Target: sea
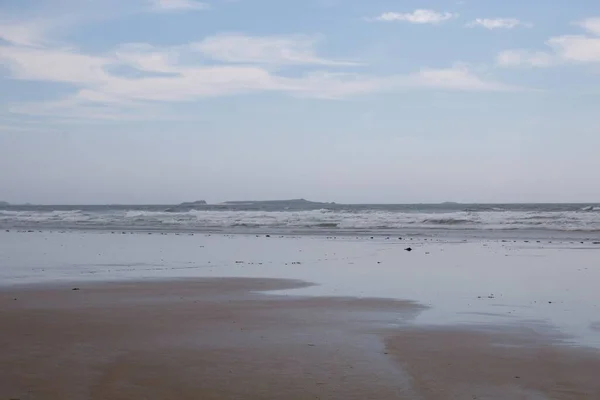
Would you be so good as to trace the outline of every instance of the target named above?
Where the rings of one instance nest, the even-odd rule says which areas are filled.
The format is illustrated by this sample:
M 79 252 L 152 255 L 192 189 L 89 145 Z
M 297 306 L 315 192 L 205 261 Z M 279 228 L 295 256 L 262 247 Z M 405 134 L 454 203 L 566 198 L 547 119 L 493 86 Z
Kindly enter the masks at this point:
M 210 205 L 189 203 L 180 205 L 20 205 L 0 206 L 0 228 L 4 230 L 74 230 L 115 231 L 181 232 L 269 234 L 289 235 L 294 234 L 321 235 L 382 235 L 480 237 L 516 237 L 600 240 L 600 204 L 460 204 L 454 203 L 432 204 L 353 204 L 317 203 L 301 200 L 296 201 L 254 202 L 240 202 Z

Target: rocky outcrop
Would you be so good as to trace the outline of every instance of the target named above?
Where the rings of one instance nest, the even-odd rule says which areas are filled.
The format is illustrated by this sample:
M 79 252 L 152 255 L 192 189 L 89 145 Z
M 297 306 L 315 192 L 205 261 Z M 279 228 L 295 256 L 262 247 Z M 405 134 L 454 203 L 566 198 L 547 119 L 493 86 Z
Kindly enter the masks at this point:
M 206 207 L 208 203 L 204 200 L 196 200 L 198 201 L 189 202 L 185 202 L 178 205 L 165 210 L 167 212 L 177 212 L 190 210 L 198 208 Z
M 185 202 L 180 204 L 179 207 L 188 207 L 199 206 L 203 206 L 207 205 L 207 202 L 204 200 L 196 200 L 198 201 L 189 202 Z

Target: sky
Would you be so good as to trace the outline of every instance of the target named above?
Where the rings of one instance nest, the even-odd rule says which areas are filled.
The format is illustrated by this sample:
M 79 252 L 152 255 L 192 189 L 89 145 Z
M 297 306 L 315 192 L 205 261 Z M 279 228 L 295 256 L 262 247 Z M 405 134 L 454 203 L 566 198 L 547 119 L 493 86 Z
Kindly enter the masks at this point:
M 596 0 L 205 0 L 0 0 L 0 200 L 51 204 L 144 203 L 173 203 L 201 199 L 214 203 L 227 200 L 300 198 L 351 203 L 506 202 L 600 202 L 600 3 Z

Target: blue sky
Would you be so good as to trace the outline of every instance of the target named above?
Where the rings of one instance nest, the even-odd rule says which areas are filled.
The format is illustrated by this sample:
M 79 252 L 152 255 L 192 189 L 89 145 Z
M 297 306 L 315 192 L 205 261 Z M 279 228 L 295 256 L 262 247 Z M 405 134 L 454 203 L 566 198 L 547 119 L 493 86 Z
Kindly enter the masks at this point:
M 74 203 L 168 203 L 201 198 L 210 201 L 304 197 L 317 200 L 345 202 L 553 202 L 600 202 L 600 127 L 600 1 L 468 0 L 463 1 L 319 0 L 290 1 L 260 0 L 0 0 L 0 199 L 15 202 Z

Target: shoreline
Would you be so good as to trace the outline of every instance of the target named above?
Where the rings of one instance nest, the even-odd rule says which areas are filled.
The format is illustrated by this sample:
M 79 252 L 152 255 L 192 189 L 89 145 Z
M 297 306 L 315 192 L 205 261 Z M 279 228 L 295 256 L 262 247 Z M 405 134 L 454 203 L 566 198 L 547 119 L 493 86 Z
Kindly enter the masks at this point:
M 20 234 L 43 233 L 56 233 L 60 234 L 71 233 L 91 234 L 140 235 L 185 236 L 220 235 L 251 236 L 296 237 L 316 237 L 321 238 L 336 237 L 350 239 L 368 239 L 372 237 L 380 239 L 399 240 L 403 241 L 428 239 L 444 241 L 502 241 L 500 240 L 523 242 L 540 240 L 551 244 L 557 242 L 570 243 L 574 244 L 583 242 L 600 247 L 600 231 L 594 230 L 516 229 L 435 228 L 371 229 L 360 230 L 356 229 L 298 228 L 209 228 L 168 228 L 160 229 L 144 227 L 124 226 L 89 227 L 81 226 L 42 227 L 34 225 L 28 226 L 8 226 L 0 227 L 0 233 L 16 233 Z
M 103 284 L 97 283 L 82 286 L 76 291 L 56 287 L 0 292 L 0 347 L 7 350 L 0 353 L 0 397 L 25 399 L 166 399 L 307 399 L 384 399 L 511 398 L 534 398 L 542 396 L 568 400 L 600 397 L 596 373 L 600 368 L 600 350 L 564 345 L 554 335 L 513 327 L 421 327 L 410 324 L 427 308 L 417 303 L 402 300 L 288 296 L 270 296 L 269 291 L 302 287 L 310 284 L 297 281 L 264 279 L 221 278 L 182 281 Z

